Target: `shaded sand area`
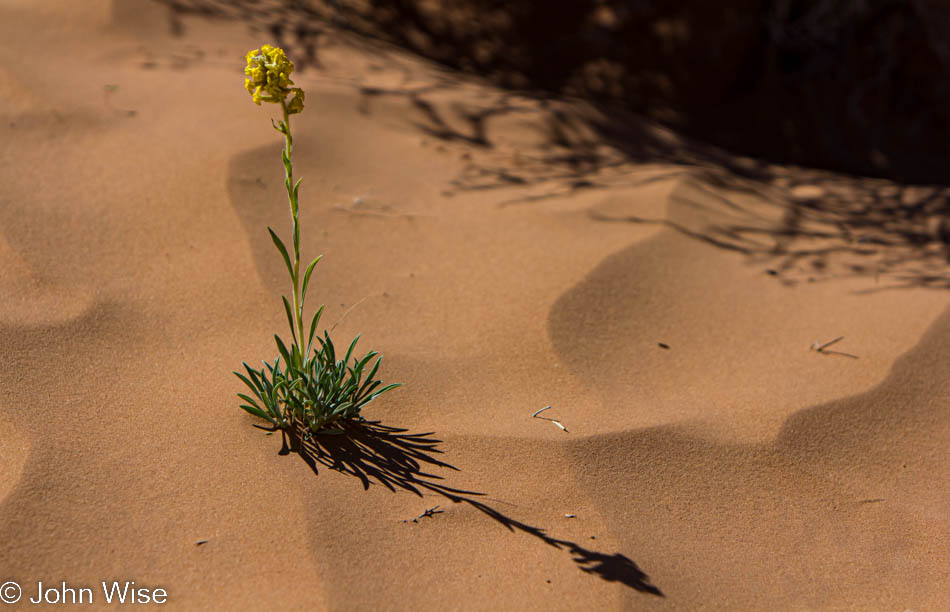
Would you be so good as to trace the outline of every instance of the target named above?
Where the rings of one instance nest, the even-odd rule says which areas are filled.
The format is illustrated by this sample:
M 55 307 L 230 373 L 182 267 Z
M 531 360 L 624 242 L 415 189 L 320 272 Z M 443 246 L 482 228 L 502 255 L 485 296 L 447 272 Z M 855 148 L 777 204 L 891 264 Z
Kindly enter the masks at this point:
M 360 346 L 383 353 L 382 378 L 406 384 L 366 409 L 375 425 L 352 437 L 327 439 L 301 456 L 281 454 L 281 443 L 237 408 L 237 366 L 274 357 L 272 333 L 284 331 L 284 272 L 264 227 L 289 232 L 276 135 L 242 89 L 243 53 L 269 39 L 237 23 L 187 18 L 171 29 L 166 7 L 142 0 L 37 2 L 0 2 L 0 45 L 11 60 L 0 65 L 0 341 L 6 364 L 0 379 L 0 581 L 17 580 L 31 596 L 37 582 L 86 586 L 113 579 L 166 589 L 172 609 L 782 609 L 938 610 L 950 607 L 950 319 L 940 219 L 923 219 L 922 248 L 886 238 L 905 228 L 899 220 L 861 229 L 834 205 L 889 197 L 914 203 L 898 186 L 775 167 L 767 184 L 736 172 L 747 160 L 714 165 L 708 156 L 633 155 L 589 127 L 593 111 L 573 103 L 509 95 L 338 32 L 320 38 L 320 66 L 299 74 L 309 105 L 294 127 L 304 255 L 325 254 L 311 285 L 339 344 L 362 332 Z M 654 125 L 641 131 L 671 151 L 693 147 Z M 809 348 L 845 336 L 821 352 Z

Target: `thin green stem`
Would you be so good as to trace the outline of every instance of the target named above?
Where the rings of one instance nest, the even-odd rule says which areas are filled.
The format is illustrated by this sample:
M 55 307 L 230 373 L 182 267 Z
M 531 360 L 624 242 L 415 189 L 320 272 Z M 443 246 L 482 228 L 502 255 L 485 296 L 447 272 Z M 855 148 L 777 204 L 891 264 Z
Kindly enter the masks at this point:
M 283 123 L 285 139 L 284 159 L 285 173 L 285 182 L 291 209 L 294 254 L 292 279 L 293 291 L 294 316 L 297 329 L 297 342 L 295 342 L 300 361 L 293 365 L 299 369 L 303 367 L 306 356 L 302 352 L 302 341 L 304 337 L 304 329 L 302 313 L 303 309 L 303 297 L 300 293 L 300 286 L 299 267 L 300 261 L 299 226 L 299 206 L 294 188 L 292 159 L 293 143 L 290 124 L 290 114 L 286 102 L 282 100 L 281 104 L 283 112 Z

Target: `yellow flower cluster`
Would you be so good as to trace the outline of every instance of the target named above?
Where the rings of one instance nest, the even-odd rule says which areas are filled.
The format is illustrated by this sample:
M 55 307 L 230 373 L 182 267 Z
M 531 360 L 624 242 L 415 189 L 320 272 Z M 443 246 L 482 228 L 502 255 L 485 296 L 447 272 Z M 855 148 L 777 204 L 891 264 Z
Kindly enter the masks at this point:
M 303 110 L 304 92 L 299 88 L 293 87 L 294 84 L 290 77 L 295 68 L 293 62 L 288 59 L 284 51 L 280 48 L 265 44 L 259 49 L 254 49 L 248 52 L 246 56 L 247 65 L 245 69 L 245 87 L 251 95 L 254 102 L 259 105 L 263 102 L 282 103 L 288 94 L 292 93 L 295 95 L 287 105 L 289 114 L 299 113 Z

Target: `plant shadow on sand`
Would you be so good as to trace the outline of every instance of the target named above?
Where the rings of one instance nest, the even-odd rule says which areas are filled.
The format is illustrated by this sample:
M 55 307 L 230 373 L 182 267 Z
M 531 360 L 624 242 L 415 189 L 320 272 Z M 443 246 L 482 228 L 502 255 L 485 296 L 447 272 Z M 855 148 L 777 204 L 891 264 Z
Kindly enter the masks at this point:
M 296 434 L 284 434 L 281 455 L 299 454 L 316 475 L 322 467 L 358 478 L 366 490 L 374 482 L 394 492 L 400 489 L 422 496 L 424 491 L 437 494 L 455 503 L 468 504 L 511 531 L 519 531 L 535 537 L 547 544 L 569 552 L 580 569 L 610 582 L 618 582 L 637 591 L 663 597 L 662 591 L 651 583 L 647 574 L 631 559 L 620 553 L 608 554 L 588 549 L 574 542 L 550 536 L 541 528 L 526 524 L 510 517 L 478 499 L 483 493 L 454 488 L 444 483 L 443 477 L 432 472 L 436 469 L 459 470 L 436 456 L 444 452 L 437 447 L 442 441 L 432 437 L 433 432 L 417 433 L 371 421 L 345 424 L 343 435 L 325 435 L 302 439 Z

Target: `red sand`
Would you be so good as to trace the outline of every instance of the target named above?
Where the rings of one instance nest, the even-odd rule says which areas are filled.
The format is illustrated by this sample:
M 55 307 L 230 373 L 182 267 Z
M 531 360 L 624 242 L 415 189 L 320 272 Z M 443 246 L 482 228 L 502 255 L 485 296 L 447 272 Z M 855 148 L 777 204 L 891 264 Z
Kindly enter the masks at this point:
M 326 307 L 339 344 L 362 332 L 361 346 L 385 354 L 381 377 L 406 385 L 368 407 L 366 417 L 441 441 L 427 456 L 455 468 L 422 463 L 420 475 L 399 452 L 354 459 L 357 447 L 331 441 L 344 471 L 279 454 L 280 436 L 266 437 L 238 407 L 233 368 L 273 356 L 272 333 L 284 331 L 284 270 L 264 228 L 288 232 L 277 136 L 242 88 L 243 52 L 264 42 L 239 24 L 188 19 L 184 37 L 170 36 L 163 7 L 147 2 L 6 0 L 0 7 L 0 44 L 9 60 L 0 66 L 0 346 L 7 361 L 0 382 L 0 581 L 16 580 L 30 596 L 37 581 L 84 586 L 115 579 L 166 589 L 172 609 L 782 609 L 937 610 L 950 608 L 950 314 L 946 293 L 921 289 L 877 291 L 888 278 L 826 276 L 819 282 L 782 283 L 760 262 L 695 237 L 734 212 L 723 201 L 738 202 L 766 223 L 787 205 L 769 194 L 731 193 L 688 166 L 624 163 L 599 174 L 600 188 L 574 189 L 536 159 L 545 151 L 545 110 L 526 98 L 486 124 L 491 148 L 423 133 L 433 116 L 407 95 L 361 96 L 358 86 L 407 90 L 435 83 L 444 87 L 418 96 L 445 119 L 444 129 L 468 133 L 462 110 L 494 105 L 503 95 L 390 50 L 359 45 L 341 34 L 319 52 L 325 68 L 299 74 L 309 104 L 294 126 L 304 255 L 324 254 L 310 293 Z M 491 178 L 476 169 L 492 168 L 532 179 L 497 189 L 458 189 Z M 833 347 L 859 359 L 808 350 L 812 342 L 846 337 Z M 568 433 L 532 414 L 546 405 Z M 436 515 L 410 521 L 436 505 Z

